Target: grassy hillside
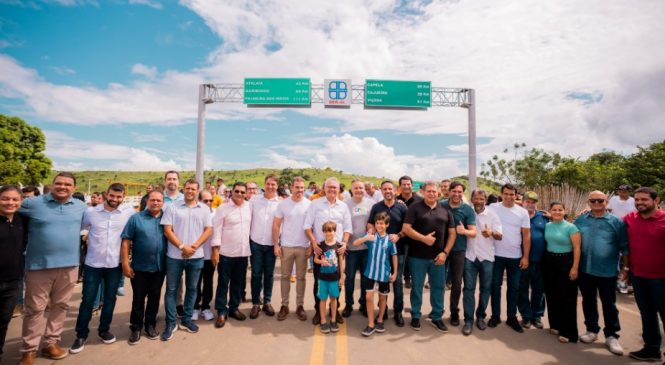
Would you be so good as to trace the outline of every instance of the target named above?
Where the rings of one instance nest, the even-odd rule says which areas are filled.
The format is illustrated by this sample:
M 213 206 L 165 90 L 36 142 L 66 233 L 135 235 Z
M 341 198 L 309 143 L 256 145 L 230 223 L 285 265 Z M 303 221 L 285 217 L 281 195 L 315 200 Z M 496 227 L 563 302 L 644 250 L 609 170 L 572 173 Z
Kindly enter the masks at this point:
M 349 188 L 351 181 L 356 178 L 366 181 L 370 181 L 378 184 L 387 178 L 350 174 L 328 168 L 324 169 L 309 168 L 305 169 L 280 169 L 260 168 L 258 169 L 236 170 L 216 170 L 206 171 L 203 176 L 207 182 L 213 182 L 220 177 L 224 179 L 227 185 L 231 184 L 236 181 L 255 181 L 261 185 L 265 176 L 271 173 L 279 175 L 286 174 L 303 176 L 308 181 L 314 181 L 320 184 L 328 177 L 335 176 Z M 87 193 L 106 189 L 110 183 L 119 182 L 127 185 L 130 194 L 134 194 L 139 191 L 145 191 L 145 186 L 150 183 L 154 184 L 163 182 L 164 171 L 79 171 L 75 173 L 77 180 L 77 190 Z M 485 179 L 479 178 L 478 183 L 481 188 L 491 191 L 497 191 L 498 188 Z M 181 171 L 181 183 L 187 179 L 195 176 L 195 171 Z M 464 176 L 450 179 L 461 181 L 468 185 L 468 179 Z M 44 184 L 50 183 L 57 172 L 53 171 Z M 412 177 L 417 180 L 417 177 Z

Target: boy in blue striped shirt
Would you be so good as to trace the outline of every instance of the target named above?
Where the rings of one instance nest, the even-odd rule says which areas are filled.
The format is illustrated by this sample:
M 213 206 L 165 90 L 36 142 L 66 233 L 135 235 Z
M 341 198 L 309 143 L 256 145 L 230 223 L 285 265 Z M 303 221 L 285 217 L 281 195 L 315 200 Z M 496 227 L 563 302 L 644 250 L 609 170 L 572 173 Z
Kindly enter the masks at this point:
M 390 241 L 389 236 L 386 231 L 390 222 L 390 218 L 387 213 L 381 212 L 376 215 L 374 225 L 377 232 L 373 235 L 368 233 L 367 235 L 354 241 L 352 245 L 356 246 L 365 243 L 368 248 L 368 260 L 363 277 L 366 289 L 366 303 L 368 322 L 368 326 L 361 332 L 363 336 L 371 336 L 375 331 L 381 333 L 385 331 L 383 321 L 383 317 L 386 310 L 387 297 L 390 291 L 390 283 L 395 281 L 397 273 L 397 251 L 394 243 Z M 374 308 L 374 292 L 378 289 L 379 295 L 379 312 L 375 325 Z

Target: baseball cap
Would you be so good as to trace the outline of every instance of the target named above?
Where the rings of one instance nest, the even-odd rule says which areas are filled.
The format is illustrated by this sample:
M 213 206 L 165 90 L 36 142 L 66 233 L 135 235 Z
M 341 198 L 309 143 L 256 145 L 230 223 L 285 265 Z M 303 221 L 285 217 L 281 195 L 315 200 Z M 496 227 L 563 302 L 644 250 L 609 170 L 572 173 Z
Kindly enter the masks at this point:
M 618 190 L 627 191 L 631 191 L 631 186 L 627 184 L 623 184 L 618 187 Z
M 523 194 L 523 200 L 532 200 L 537 201 L 539 200 L 538 196 L 535 192 L 531 191 L 529 191 Z

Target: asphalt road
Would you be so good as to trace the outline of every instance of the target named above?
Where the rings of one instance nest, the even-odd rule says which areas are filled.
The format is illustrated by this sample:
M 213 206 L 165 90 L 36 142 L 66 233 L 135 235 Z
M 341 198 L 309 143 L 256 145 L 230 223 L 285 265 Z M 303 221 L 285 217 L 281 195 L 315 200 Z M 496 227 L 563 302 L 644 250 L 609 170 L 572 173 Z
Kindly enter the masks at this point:
M 616 364 L 637 363 L 627 356 L 628 351 L 634 351 L 642 347 L 640 316 L 632 296 L 618 295 L 618 303 L 622 328 L 620 340 L 625 350 L 625 356 L 616 356 L 606 350 L 602 333 L 595 344 L 562 344 L 546 330 L 528 329 L 522 334 L 516 333 L 504 324 L 484 331 L 475 330 L 469 337 L 462 336 L 461 327 L 449 327 L 449 333 L 439 333 L 424 320 L 421 331 L 414 331 L 409 326 L 409 290 L 405 288 L 406 326 L 398 329 L 390 318 L 386 323 L 386 332 L 366 338 L 359 333 L 366 325 L 366 320 L 356 309 L 337 334 L 322 335 L 310 322 L 313 313 L 312 274 L 308 273 L 306 303 L 308 322 L 301 322 L 295 316 L 295 283 L 291 291 L 291 315 L 283 322 L 262 314 L 258 319 L 240 322 L 230 318 L 223 329 L 214 329 L 214 321 L 206 322 L 199 320 L 200 332 L 194 335 L 179 330 L 170 342 L 152 341 L 144 337 L 138 345 L 130 346 L 127 342 L 129 335 L 128 323 L 131 304 L 131 284 L 126 280 L 127 295 L 118 299 L 111 331 L 119 338 L 116 343 L 105 345 L 95 336 L 99 318 L 95 316 L 91 322 L 91 335 L 83 352 L 58 361 L 38 358 L 37 364 L 109 364 L 118 365 L 141 364 L 335 364 L 464 364 Z M 19 360 L 21 317 L 12 320 L 8 333 L 2 364 L 16 364 Z M 75 338 L 74 327 L 81 297 L 79 284 L 70 302 L 71 308 L 66 322 L 62 345 L 67 348 Z M 275 310 L 279 310 L 280 296 L 279 283 L 277 279 L 273 292 L 273 303 Z M 580 335 L 585 331 L 579 297 L 578 316 Z M 428 291 L 426 289 L 422 313 L 429 313 Z M 164 327 L 164 313 L 162 307 L 158 321 L 158 331 Z M 248 315 L 251 304 L 245 302 L 240 309 Z M 448 325 L 448 312 L 443 316 Z M 448 305 L 448 291 L 446 291 L 446 308 Z M 356 284 L 356 297 L 360 291 Z

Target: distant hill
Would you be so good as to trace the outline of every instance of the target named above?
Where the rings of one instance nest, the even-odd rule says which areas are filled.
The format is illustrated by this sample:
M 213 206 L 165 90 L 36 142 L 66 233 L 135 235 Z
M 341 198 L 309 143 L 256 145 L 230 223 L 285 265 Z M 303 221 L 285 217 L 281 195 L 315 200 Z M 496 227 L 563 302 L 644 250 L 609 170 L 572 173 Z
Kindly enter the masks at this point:
M 351 174 L 329 168 L 321 169 L 316 168 L 296 169 L 281 169 L 259 168 L 257 169 L 235 170 L 213 170 L 205 171 L 204 176 L 205 181 L 215 183 L 216 179 L 221 177 L 227 185 L 237 181 L 255 181 L 261 186 L 266 175 L 273 173 L 279 175 L 302 176 L 307 181 L 314 181 L 321 185 L 327 177 L 335 176 L 348 187 L 353 179 L 360 179 L 378 184 L 388 178 Z M 126 184 L 129 194 L 135 194 L 139 191 L 144 192 L 147 184 L 162 183 L 164 171 L 78 171 L 74 173 L 77 178 L 77 190 L 85 193 L 104 190 L 111 183 L 117 182 Z M 478 182 L 481 188 L 491 191 L 495 191 L 499 189 L 484 179 L 479 178 Z M 190 178 L 195 178 L 195 171 L 180 171 L 181 183 Z M 447 177 L 452 180 L 458 180 L 468 185 L 468 178 L 463 176 L 453 178 Z M 47 184 L 51 182 L 57 171 L 52 171 L 48 178 L 42 183 Z M 414 180 L 419 181 L 417 177 L 413 176 Z

